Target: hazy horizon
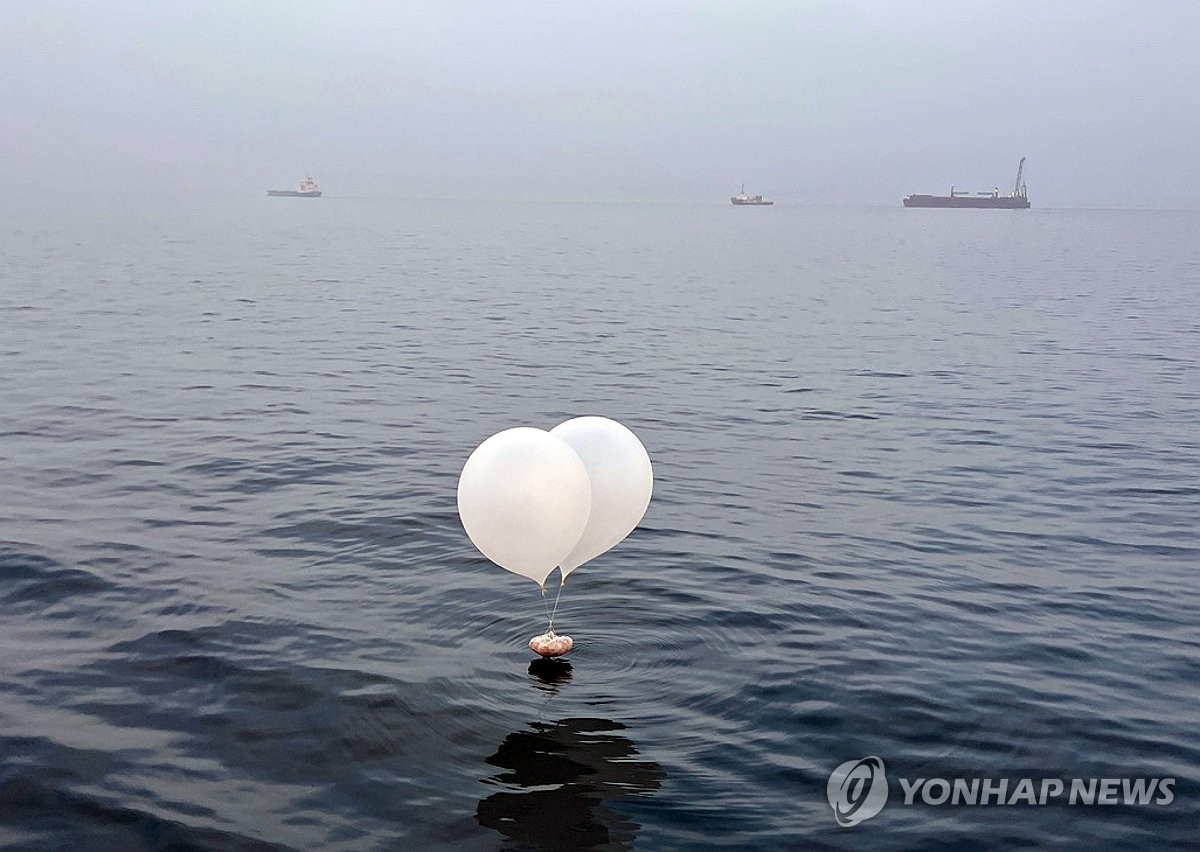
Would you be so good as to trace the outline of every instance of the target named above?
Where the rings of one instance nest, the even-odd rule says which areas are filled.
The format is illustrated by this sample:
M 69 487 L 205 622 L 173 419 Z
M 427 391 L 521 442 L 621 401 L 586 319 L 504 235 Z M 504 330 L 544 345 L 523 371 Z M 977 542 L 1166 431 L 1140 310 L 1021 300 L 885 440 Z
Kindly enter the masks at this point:
M 742 186 L 787 204 L 897 204 L 906 193 L 1011 187 L 1019 157 L 1028 156 L 1027 181 L 1034 206 L 1197 208 L 1200 170 L 1192 150 L 1200 129 L 1194 55 L 1200 54 L 1200 7 L 1184 2 L 1091 3 L 1085 17 L 1061 4 L 832 2 L 606 4 L 596 7 L 535 3 L 259 4 L 17 3 L 0 7 L 6 48 L 0 56 L 6 124 L 0 173 L 10 200 L 59 197 L 65 193 L 258 195 L 311 173 L 331 196 L 719 201 Z

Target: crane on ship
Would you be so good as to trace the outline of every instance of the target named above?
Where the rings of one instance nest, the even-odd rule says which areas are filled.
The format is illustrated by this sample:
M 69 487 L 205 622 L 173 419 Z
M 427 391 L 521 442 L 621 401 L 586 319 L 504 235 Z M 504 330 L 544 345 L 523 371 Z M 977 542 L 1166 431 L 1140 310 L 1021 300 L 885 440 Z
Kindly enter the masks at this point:
M 1026 188 L 1023 182 L 1023 173 L 1025 165 L 1026 157 L 1023 156 L 1020 160 L 1014 187 L 1013 196 L 1024 198 L 1026 197 Z

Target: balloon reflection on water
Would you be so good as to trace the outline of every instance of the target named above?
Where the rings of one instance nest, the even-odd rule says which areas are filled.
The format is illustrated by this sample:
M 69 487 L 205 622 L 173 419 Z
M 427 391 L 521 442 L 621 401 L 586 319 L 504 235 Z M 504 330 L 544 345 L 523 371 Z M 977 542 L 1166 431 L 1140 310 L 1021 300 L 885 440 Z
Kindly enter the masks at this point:
M 609 805 L 657 790 L 666 776 L 660 764 L 640 758 L 634 743 L 619 732 L 626 730 L 622 724 L 601 718 L 569 718 L 552 723 L 534 722 L 527 729 L 509 734 L 486 763 L 501 770 L 484 781 L 505 788 L 480 800 L 475 817 L 483 827 L 492 828 L 519 843 L 554 849 L 618 849 L 630 847 L 640 826 Z M 539 667 L 538 677 L 570 678 L 570 665 L 559 661 L 534 661 L 552 665 Z

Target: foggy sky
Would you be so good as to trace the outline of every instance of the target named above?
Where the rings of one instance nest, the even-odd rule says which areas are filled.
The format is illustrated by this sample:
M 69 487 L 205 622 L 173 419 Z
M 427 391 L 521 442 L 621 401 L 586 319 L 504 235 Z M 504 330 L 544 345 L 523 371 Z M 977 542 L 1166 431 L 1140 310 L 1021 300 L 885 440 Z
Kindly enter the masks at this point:
M 0 178 L 10 199 L 81 191 L 89 193 L 255 195 L 312 173 L 330 196 L 695 200 L 721 202 L 742 185 L 783 202 L 896 204 L 908 192 L 1010 188 L 1019 156 L 1029 157 L 1027 182 L 1034 205 L 1200 208 L 1200 2 L 922 0 L 918 2 L 594 0 L 397 0 L 393 2 L 47 2 L 4 0 L 0 5 Z

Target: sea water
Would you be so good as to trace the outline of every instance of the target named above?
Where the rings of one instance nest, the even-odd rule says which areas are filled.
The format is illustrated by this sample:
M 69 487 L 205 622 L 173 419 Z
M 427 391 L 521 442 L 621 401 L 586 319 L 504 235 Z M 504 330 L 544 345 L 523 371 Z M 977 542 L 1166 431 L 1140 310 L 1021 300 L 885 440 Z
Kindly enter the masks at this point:
M 945 848 L 1039 844 L 1131 848 L 1193 843 L 1200 820 L 1200 628 L 1200 214 L 1132 211 L 951 211 L 662 204 L 413 201 L 327 198 L 100 204 L 4 213 L 0 230 L 0 841 L 23 848 L 564 848 Z M 515 424 L 547 428 L 584 413 L 616 418 L 638 433 L 655 463 L 655 498 L 636 533 L 570 577 L 554 625 L 576 639 L 568 666 L 531 666 L 526 641 L 546 626 L 538 587 L 490 564 L 474 550 L 456 518 L 455 487 L 461 464 L 484 437 Z M 905 806 L 898 778 L 1176 778 L 1170 805 Z M 851 829 L 838 826 L 825 791 L 834 767 L 869 755 L 884 761 L 892 794 L 883 812 Z

